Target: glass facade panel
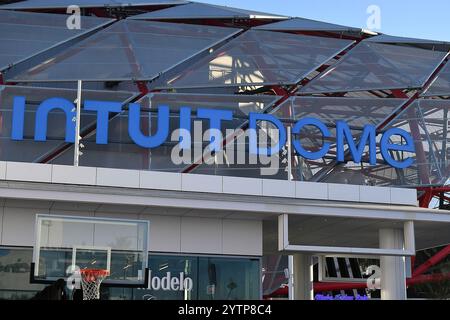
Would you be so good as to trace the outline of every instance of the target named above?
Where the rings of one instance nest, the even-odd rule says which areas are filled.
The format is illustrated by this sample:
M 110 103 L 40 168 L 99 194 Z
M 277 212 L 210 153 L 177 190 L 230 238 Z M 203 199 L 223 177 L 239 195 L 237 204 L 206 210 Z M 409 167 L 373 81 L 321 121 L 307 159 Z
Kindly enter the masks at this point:
M 450 96 L 450 63 L 447 62 L 445 66 L 438 75 L 434 82 L 431 85 L 426 91 L 423 95 L 424 96 Z
M 204 257 L 199 259 L 199 285 L 198 298 L 201 300 L 235 300 L 248 299 L 255 300 L 259 299 L 260 281 L 261 283 L 260 272 L 260 263 L 259 259 L 247 260 L 233 259 L 210 257 Z
M 286 271 L 288 267 L 288 256 L 282 255 L 270 254 L 272 255 L 264 255 L 262 259 L 262 278 L 263 296 L 271 295 L 272 294 L 279 289 L 287 286 L 288 280 Z
M 348 34 L 359 35 L 363 32 L 360 28 L 355 28 L 329 23 L 308 19 L 295 17 L 297 18 L 288 19 L 270 24 L 266 24 L 253 28 L 258 30 L 279 31 L 321 31 L 334 32 L 342 34 Z
M 420 185 L 424 186 L 445 184 L 450 175 L 450 150 L 448 146 L 450 142 L 449 122 L 450 104 L 447 100 L 438 100 L 420 99 L 409 107 L 390 123 L 384 130 L 394 127 L 403 129 L 412 134 L 416 153 L 400 152 L 392 153 L 392 157 L 399 161 L 411 156 L 414 160 L 413 165 L 408 168 L 400 170 L 391 167 L 382 161 L 380 154 L 377 155 L 378 165 L 372 166 L 365 162 L 361 164 L 349 163 L 337 165 L 332 170 L 323 180 L 323 182 L 395 186 L 415 186 Z M 400 141 L 393 141 L 399 144 Z
M 300 89 L 300 93 L 314 93 L 358 91 L 382 89 L 419 88 L 423 86 L 425 82 L 446 56 L 445 52 L 434 51 L 409 47 L 369 42 L 361 42 L 346 55 L 336 64 L 330 67 L 319 76 Z
M 215 87 L 272 84 L 292 84 L 296 83 L 325 62 L 350 45 L 353 41 L 306 36 L 257 30 L 249 30 L 221 47 L 212 54 L 202 59 L 172 79 L 167 79 L 167 87 L 180 88 L 203 87 Z
M 329 153 L 321 159 L 315 160 L 308 160 L 297 157 L 293 164 L 293 175 L 295 179 L 305 181 L 312 180 L 326 168 L 334 165 L 331 160 L 336 152 L 335 138 L 336 134 L 335 126 L 337 121 L 345 121 L 349 126 L 354 136 L 359 137 L 365 125 L 371 125 L 378 126 L 390 115 L 407 101 L 404 99 L 383 99 L 351 98 L 311 97 L 303 96 L 301 97 L 295 97 L 287 101 L 278 108 L 273 114 L 286 123 L 293 123 L 303 118 L 310 117 L 319 119 L 326 124 L 332 136 L 329 140 L 332 144 Z M 321 133 L 314 127 L 302 129 L 300 134 L 295 136 L 306 150 L 313 152 L 318 151 L 326 140 L 323 138 Z M 364 180 L 354 180 L 350 181 L 344 179 L 334 182 L 344 183 L 365 184 Z M 336 178 L 344 178 L 342 175 Z M 361 171 L 361 165 L 358 170 Z
M 414 142 L 416 153 L 412 155 L 415 159 L 413 166 L 403 173 L 402 180 L 402 184 L 407 184 L 434 185 L 445 184 L 450 174 L 450 135 L 449 128 L 450 102 L 447 100 L 435 100 L 421 99 L 408 108 L 398 117 L 393 121 L 390 127 L 396 127 L 411 132 Z M 408 155 L 406 154 L 397 154 L 397 159 Z
M 9 11 L 0 11 L 0 70 L 4 69 L 16 63 L 25 58 L 29 57 L 53 46 L 60 42 L 79 35 L 87 30 L 98 27 L 112 19 L 108 19 L 82 16 L 81 20 L 80 29 L 67 29 L 67 15 L 21 12 Z M 44 33 L 46 37 L 41 37 Z
M 83 80 L 100 81 L 153 79 L 161 73 L 188 58 L 210 47 L 235 33 L 239 29 L 215 27 L 129 20 L 122 20 L 69 48 L 52 59 L 45 62 L 13 77 L 11 81 L 31 82 L 40 81 L 70 81 Z

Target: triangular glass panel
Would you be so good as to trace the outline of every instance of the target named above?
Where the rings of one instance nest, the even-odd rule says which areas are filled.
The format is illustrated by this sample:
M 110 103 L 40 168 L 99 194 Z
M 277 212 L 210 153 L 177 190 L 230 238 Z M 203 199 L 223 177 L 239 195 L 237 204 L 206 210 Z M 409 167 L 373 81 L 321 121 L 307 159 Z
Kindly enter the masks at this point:
M 289 19 L 269 24 L 267 24 L 255 27 L 254 29 L 264 30 L 271 31 L 319 31 L 338 32 L 342 32 L 361 33 L 363 29 L 329 23 L 308 19 L 296 17 L 296 18 Z
M 8 11 L 0 10 L 0 71 L 12 66 L 38 53 L 51 48 L 63 42 L 78 36 L 88 31 L 99 27 L 111 21 L 110 19 L 91 17 L 81 17 L 80 29 L 69 29 L 67 26 L 67 15 Z M 45 33 L 45 37 L 41 36 Z
M 423 96 L 450 96 L 450 64 L 448 61 L 447 63 L 437 76 L 437 78 L 435 79 L 424 93 Z
M 352 41 L 337 39 L 307 36 L 284 33 L 276 33 L 268 31 L 250 30 L 241 35 L 193 65 L 188 70 L 167 80 L 166 87 L 182 88 L 203 87 L 214 87 L 275 84 L 292 84 L 296 83 L 321 65 L 352 44 Z
M 239 29 L 204 26 L 176 24 L 170 23 L 122 20 L 86 39 L 43 63 L 15 76 L 10 80 L 24 82 L 47 81 L 72 81 L 76 80 L 95 81 L 150 80 L 174 66 L 200 52 L 207 49 L 238 31 Z
M 428 79 L 445 57 L 447 53 L 441 52 L 409 47 L 363 41 L 346 55 L 336 64 L 330 67 L 300 90 L 301 93 L 345 92 L 350 91 L 363 91 L 370 90 L 419 88 L 423 86 Z

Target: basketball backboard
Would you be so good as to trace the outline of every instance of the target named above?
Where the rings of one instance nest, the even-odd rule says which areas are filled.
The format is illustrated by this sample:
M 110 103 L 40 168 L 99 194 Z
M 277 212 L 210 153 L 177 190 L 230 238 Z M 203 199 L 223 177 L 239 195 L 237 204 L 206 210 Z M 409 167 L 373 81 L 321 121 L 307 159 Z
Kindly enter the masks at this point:
M 36 218 L 35 235 L 35 243 L 33 255 L 33 267 L 31 271 L 31 279 L 35 282 L 51 282 L 61 278 L 67 279 L 75 266 L 81 269 L 103 269 L 109 271 L 109 276 L 102 282 L 107 285 L 135 287 L 146 286 L 147 276 L 149 222 L 141 220 L 131 220 L 70 216 L 63 216 L 38 214 Z

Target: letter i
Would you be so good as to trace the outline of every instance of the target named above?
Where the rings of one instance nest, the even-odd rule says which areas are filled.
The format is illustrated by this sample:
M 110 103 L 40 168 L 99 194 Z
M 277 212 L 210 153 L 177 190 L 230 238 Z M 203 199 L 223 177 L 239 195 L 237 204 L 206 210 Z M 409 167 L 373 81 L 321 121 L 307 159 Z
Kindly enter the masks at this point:
M 14 140 L 23 140 L 24 131 L 24 127 L 25 105 L 25 97 L 21 96 L 16 96 L 18 97 L 14 97 L 13 107 L 12 126 L 11 138 Z

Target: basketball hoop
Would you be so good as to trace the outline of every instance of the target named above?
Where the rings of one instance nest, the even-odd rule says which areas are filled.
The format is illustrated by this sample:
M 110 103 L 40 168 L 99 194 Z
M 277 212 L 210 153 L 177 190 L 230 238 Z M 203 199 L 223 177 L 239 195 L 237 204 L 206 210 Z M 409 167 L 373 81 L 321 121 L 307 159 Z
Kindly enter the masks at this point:
M 103 280 L 109 275 L 109 271 L 105 269 L 82 269 L 80 271 L 82 282 L 81 280 L 83 295 L 83 300 L 100 300 L 100 286 Z

